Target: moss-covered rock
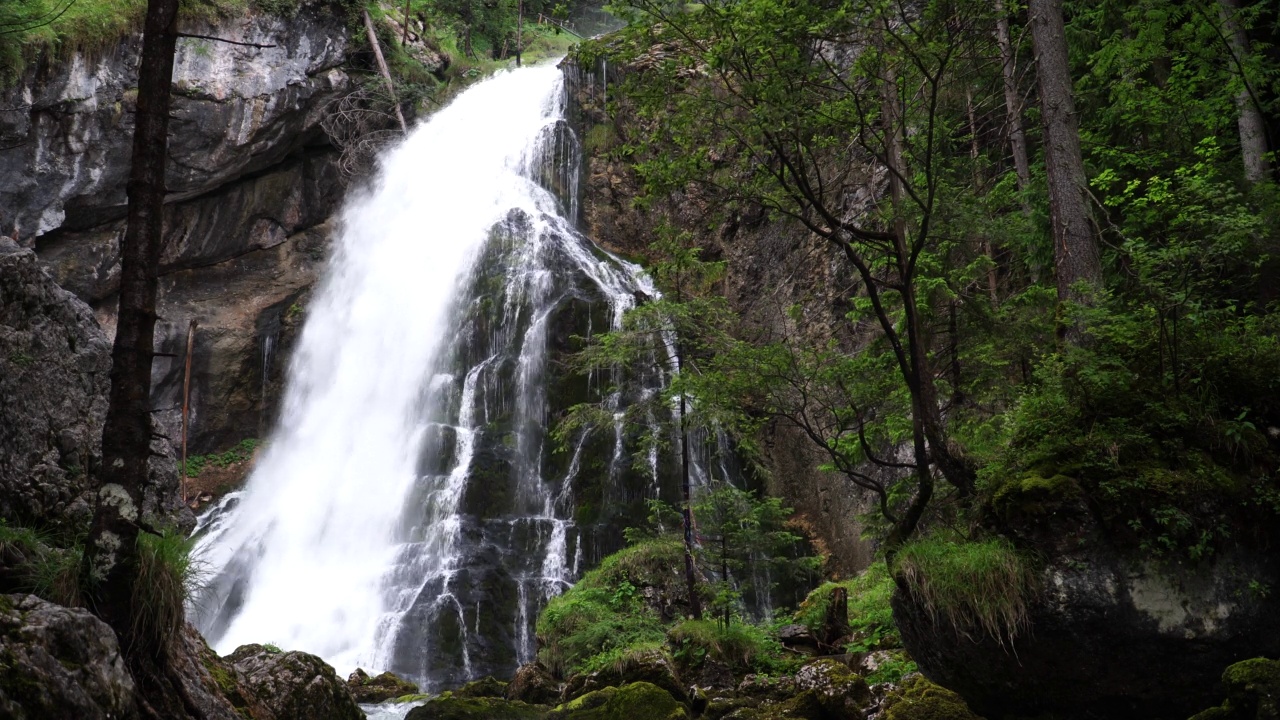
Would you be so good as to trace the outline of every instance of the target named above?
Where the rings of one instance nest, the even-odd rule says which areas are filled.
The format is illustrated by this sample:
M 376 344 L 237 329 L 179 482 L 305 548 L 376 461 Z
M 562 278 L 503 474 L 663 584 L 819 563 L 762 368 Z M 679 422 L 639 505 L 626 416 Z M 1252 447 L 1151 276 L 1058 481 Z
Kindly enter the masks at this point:
M 492 697 L 461 697 L 451 692 L 446 692 L 409 711 L 405 720 L 541 720 L 547 716 L 548 708 Z
M 914 675 L 904 679 L 898 690 L 887 697 L 881 706 L 885 720 L 983 720 L 968 708 L 963 699 L 955 693 L 933 683 L 921 675 Z
M 586 694 L 560 706 L 550 713 L 547 720 L 687 720 L 689 714 L 686 707 L 665 690 L 647 682 L 638 682 L 618 687 L 609 687 Z
M 481 679 L 471 682 L 454 691 L 453 696 L 461 698 L 505 698 L 508 684 L 491 676 L 487 676 Z
M 814 698 L 832 720 L 847 718 L 851 720 L 861 718 L 870 698 L 869 690 L 865 681 L 845 665 L 835 660 L 823 658 L 807 664 L 797 672 L 795 680 L 796 689 L 802 692 L 812 692 Z
M 1280 717 L 1280 661 L 1261 658 L 1255 658 L 1231 665 L 1223 672 L 1222 683 L 1226 688 L 1227 700 L 1223 705 L 1203 711 L 1194 716 L 1191 720 L 1274 720 Z
M 647 648 L 632 652 L 624 652 L 605 667 L 594 672 L 572 676 L 566 683 L 562 698 L 567 701 L 607 687 L 617 687 L 634 683 L 652 684 L 664 690 L 683 703 L 688 700 L 683 683 L 673 662 L 665 650 L 657 648 Z
M 29 595 L 4 596 L 0 606 L 0 717 L 18 720 L 35 720 L 39 718 L 78 718 L 84 720 L 138 717 L 135 686 L 111 628 L 85 610 L 65 608 Z
M 546 667 L 536 662 L 530 662 L 518 668 L 513 678 L 506 688 L 506 699 L 535 704 L 554 704 L 558 702 L 561 694 L 561 685 L 552 676 Z
M 416 694 L 420 691 L 416 685 L 389 672 L 385 672 L 373 677 L 369 676 L 363 669 L 359 668 L 348 677 L 347 684 L 353 696 L 358 703 L 378 703 L 397 698 Z

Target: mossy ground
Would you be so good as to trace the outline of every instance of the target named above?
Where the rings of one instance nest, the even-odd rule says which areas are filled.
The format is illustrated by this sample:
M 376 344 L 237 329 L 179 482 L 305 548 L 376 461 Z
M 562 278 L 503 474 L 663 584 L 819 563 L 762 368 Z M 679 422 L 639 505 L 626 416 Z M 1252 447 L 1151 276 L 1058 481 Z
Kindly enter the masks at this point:
M 656 686 L 646 682 L 639 682 L 616 687 L 609 687 L 584 695 L 558 707 L 548 716 L 548 720 L 683 720 L 689 717 L 687 709 L 667 692 Z
M 898 690 L 890 695 L 883 704 L 885 720 L 983 720 L 971 711 L 960 696 L 933 683 L 919 675 L 914 675 L 903 682 Z

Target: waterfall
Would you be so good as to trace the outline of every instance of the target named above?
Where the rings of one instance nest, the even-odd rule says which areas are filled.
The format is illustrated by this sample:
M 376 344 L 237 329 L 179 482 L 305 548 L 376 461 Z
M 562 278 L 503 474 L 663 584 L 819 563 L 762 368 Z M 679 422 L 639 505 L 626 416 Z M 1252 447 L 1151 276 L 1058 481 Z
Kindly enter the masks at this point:
M 221 654 L 252 641 L 316 653 L 344 674 L 357 667 L 398 672 L 433 690 L 489 673 L 507 673 L 534 654 L 533 623 L 541 606 L 575 579 L 580 569 L 618 546 L 617 514 L 635 507 L 672 477 L 656 455 L 634 464 L 624 458 L 642 451 L 621 417 L 626 406 L 665 383 L 663 364 L 635 378 L 635 393 L 617 390 L 618 368 L 579 375 L 552 357 L 572 350 L 576 337 L 619 325 L 624 310 L 654 291 L 636 267 L 602 252 L 573 230 L 578 191 L 577 140 L 563 118 L 565 96 L 560 70 L 546 65 L 507 72 L 471 87 L 386 154 L 370 187 L 347 202 L 331 259 L 288 367 L 284 410 L 245 489 L 227 496 L 199 522 L 197 551 L 208 566 L 208 582 L 191 607 L 198 626 Z M 555 413 L 590 398 L 617 412 L 615 427 L 583 433 L 559 453 L 547 436 Z

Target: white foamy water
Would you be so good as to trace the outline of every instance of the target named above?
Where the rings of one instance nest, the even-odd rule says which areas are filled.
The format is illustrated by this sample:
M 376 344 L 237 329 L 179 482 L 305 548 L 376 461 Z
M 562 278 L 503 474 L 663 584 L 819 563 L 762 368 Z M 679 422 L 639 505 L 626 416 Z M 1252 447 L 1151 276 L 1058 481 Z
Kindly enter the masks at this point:
M 307 321 L 291 360 L 282 418 L 243 493 L 230 498 L 227 511 L 211 516 L 198 548 L 216 581 L 201 626 L 221 654 L 248 642 L 267 642 L 320 655 L 344 673 L 359 665 L 377 668 L 385 657 L 386 615 L 397 612 L 384 580 L 401 547 L 398 524 L 403 504 L 418 480 L 417 465 L 423 440 L 430 429 L 422 405 L 436 374 L 437 361 L 450 340 L 450 315 L 460 283 L 468 275 L 493 226 L 515 207 L 533 214 L 548 212 L 549 195 L 525 176 L 536 138 L 559 119 L 560 71 L 548 65 L 505 73 L 475 86 L 417 128 L 385 158 L 371 190 L 347 204 L 327 274 L 307 311 Z M 465 426 L 459 444 L 470 442 Z

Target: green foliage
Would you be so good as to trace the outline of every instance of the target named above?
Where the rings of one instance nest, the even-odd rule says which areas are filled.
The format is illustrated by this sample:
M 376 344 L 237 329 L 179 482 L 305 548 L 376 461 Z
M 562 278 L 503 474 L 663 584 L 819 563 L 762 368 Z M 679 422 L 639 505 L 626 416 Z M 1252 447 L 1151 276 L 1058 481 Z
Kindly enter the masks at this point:
M 82 583 L 83 538 L 79 536 L 67 537 L 25 526 L 11 525 L 0 519 L 0 568 L 10 569 L 16 585 L 8 591 L 29 592 L 51 602 L 70 607 L 84 606 L 84 590 Z
M 185 617 L 185 601 L 202 580 L 202 566 L 192 555 L 194 540 L 174 530 L 165 530 L 161 534 L 139 533 L 137 543 L 137 571 L 131 605 L 132 621 L 132 636 L 156 651 L 163 651 L 181 630 Z
M 1038 589 L 1036 576 L 1030 564 L 1005 540 L 996 538 L 973 542 L 954 542 L 935 537 L 923 537 L 904 546 L 894 558 L 893 573 L 936 624 L 954 629 L 960 636 L 972 639 L 985 634 L 1000 643 L 1010 642 L 1028 623 L 1028 604 Z
M 189 477 L 195 477 L 208 467 L 225 468 L 233 464 L 247 461 L 253 457 L 254 453 L 261 444 L 260 439 L 248 438 L 241 441 L 231 448 L 223 452 L 206 455 L 188 456 L 185 467 L 185 474 Z
M 890 599 L 894 591 L 894 582 L 886 566 L 878 563 L 872 565 L 854 578 L 839 582 L 827 582 L 814 589 L 797 608 L 793 616 L 794 622 L 806 626 L 812 632 L 820 631 L 828 614 L 833 590 L 842 586 L 847 594 L 849 624 L 855 639 L 846 649 L 851 653 L 900 648 L 901 640 L 893 621 Z
M 271 654 L 279 654 L 284 651 L 277 645 L 272 643 L 267 643 L 262 646 L 263 650 Z
M 723 664 L 738 674 L 750 672 L 781 673 L 795 669 L 795 662 L 787 659 L 780 644 L 763 627 L 740 621 L 722 622 L 715 620 L 689 620 L 681 622 L 668 629 L 667 638 L 677 660 L 695 665 L 708 658 Z
M 665 635 L 661 620 L 655 611 L 645 603 L 640 587 L 669 588 L 678 586 L 682 578 L 683 548 L 678 540 L 662 537 L 636 544 L 610 556 L 562 595 L 552 599 L 539 616 L 536 631 L 540 646 L 539 659 L 557 675 L 596 669 L 618 662 L 624 653 L 643 647 L 655 647 L 664 643 Z

